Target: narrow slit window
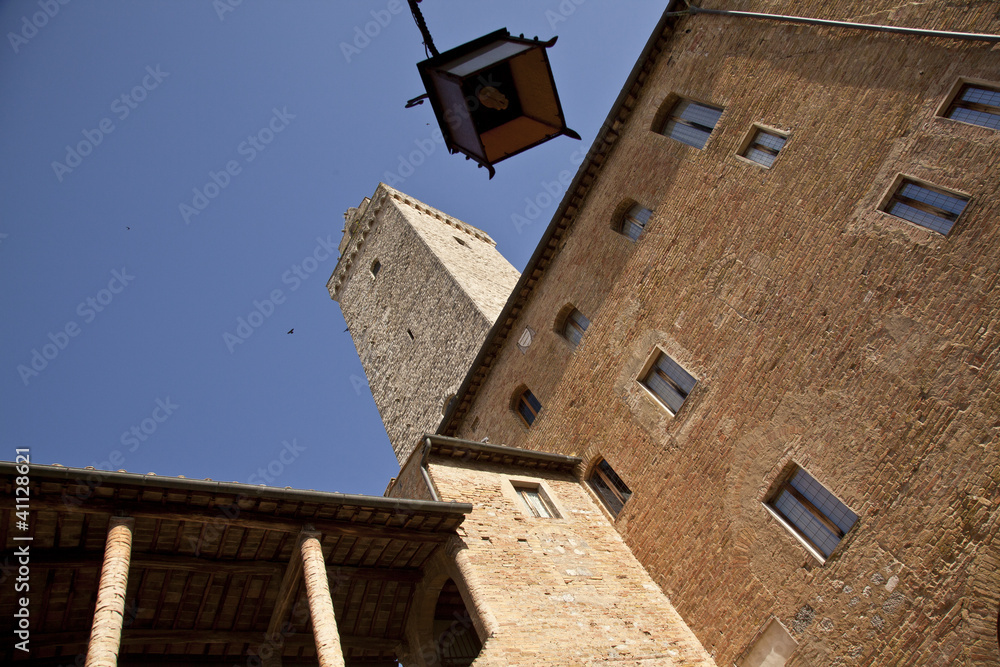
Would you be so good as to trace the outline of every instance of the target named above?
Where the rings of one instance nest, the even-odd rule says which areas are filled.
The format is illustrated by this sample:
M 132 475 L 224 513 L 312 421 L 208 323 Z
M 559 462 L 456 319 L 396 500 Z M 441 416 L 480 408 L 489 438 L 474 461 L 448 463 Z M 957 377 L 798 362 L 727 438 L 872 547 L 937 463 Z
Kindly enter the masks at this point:
M 761 129 L 757 129 L 743 154 L 744 157 L 765 167 L 770 169 L 787 140 L 784 136 Z
M 651 210 L 636 204 L 629 209 L 623 216 L 619 226 L 619 231 L 633 241 L 637 241 L 642 233 L 652 214 Z
M 825 558 L 829 557 L 841 540 L 857 521 L 857 515 L 841 502 L 821 484 L 804 470 L 795 466 L 785 481 L 780 484 L 768 505 L 795 530 L 798 535 Z
M 373 262 L 370 268 L 370 271 L 372 278 L 376 278 L 381 268 L 381 262 L 377 259 L 373 261 Z
M 661 130 L 661 134 L 698 149 L 703 149 L 708 139 L 725 109 L 683 99 L 674 105 Z
M 527 426 L 531 426 L 537 417 L 542 407 L 540 403 L 529 390 L 525 390 L 519 396 L 517 404 L 517 411 L 520 416 Z
M 630 489 L 615 472 L 605 459 L 601 459 L 595 467 L 587 481 L 590 486 L 602 501 L 610 513 L 615 517 L 619 515 L 632 493 Z
M 651 392 L 674 414 L 678 413 L 685 400 L 694 388 L 697 381 L 666 354 L 659 352 L 656 359 L 642 378 L 640 382 Z
M 939 189 L 932 186 L 920 184 L 904 178 L 884 209 L 888 213 L 944 235 L 948 234 L 968 203 L 968 198 Z
M 563 332 L 566 339 L 570 341 L 575 348 L 579 344 L 590 323 L 588 319 L 578 310 L 574 308 L 570 313 L 566 319 Z
M 539 518 L 558 518 L 558 515 L 542 491 L 540 487 L 524 487 L 514 486 L 515 490 L 533 516 Z
M 984 127 L 995 130 L 1000 130 L 1000 90 L 979 84 L 968 83 L 963 85 L 949 106 L 945 114 L 947 118 Z

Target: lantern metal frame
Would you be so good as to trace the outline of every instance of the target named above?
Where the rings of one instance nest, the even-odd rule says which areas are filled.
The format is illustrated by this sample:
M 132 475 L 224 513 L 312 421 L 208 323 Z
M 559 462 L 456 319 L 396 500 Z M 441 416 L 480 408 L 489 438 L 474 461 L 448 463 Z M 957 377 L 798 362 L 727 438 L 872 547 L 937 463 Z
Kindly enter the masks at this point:
M 567 127 L 546 50 L 557 42 L 556 36 L 547 41 L 512 36 L 505 27 L 484 36 L 429 58 L 417 64 L 418 70 L 450 153 L 461 153 L 488 170 L 491 179 L 495 174 L 494 164 L 525 151 L 558 136 L 564 135 L 579 140 L 581 135 Z M 483 66 L 466 71 L 460 76 L 448 71 L 447 67 L 465 59 L 466 65 L 474 61 L 476 52 L 488 53 L 488 46 L 505 42 L 527 47 L 511 55 L 507 62 L 537 49 L 544 65 L 551 98 L 544 103 L 554 106 L 554 113 L 558 120 L 558 128 L 549 122 L 526 113 L 518 117 L 534 121 L 532 127 L 538 135 L 538 126 L 553 128 L 551 132 L 545 132 L 538 138 L 509 152 L 503 149 L 503 156 L 491 157 L 483 139 L 484 131 L 477 127 L 473 114 L 477 112 L 478 98 L 463 94 L 464 107 L 446 108 L 442 93 L 435 81 L 435 76 L 460 90 L 466 81 L 482 76 L 489 70 L 496 68 L 506 60 L 485 60 Z M 455 135 L 456 126 L 471 121 L 477 146 L 466 146 L 459 142 Z M 472 143 L 468 134 L 464 138 L 467 144 Z M 499 128 L 506 126 L 506 122 L 495 126 Z

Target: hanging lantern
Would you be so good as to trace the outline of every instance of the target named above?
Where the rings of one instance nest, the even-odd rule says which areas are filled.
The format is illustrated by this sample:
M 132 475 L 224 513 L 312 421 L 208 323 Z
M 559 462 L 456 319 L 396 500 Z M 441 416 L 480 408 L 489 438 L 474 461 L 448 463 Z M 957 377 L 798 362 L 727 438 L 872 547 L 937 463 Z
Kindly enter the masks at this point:
M 511 36 L 505 28 L 447 51 L 433 56 L 417 65 L 447 146 L 452 153 L 460 152 L 488 169 L 491 179 L 495 173 L 494 164 L 560 135 L 580 139 L 580 135 L 566 126 L 546 51 L 557 40 L 542 41 Z

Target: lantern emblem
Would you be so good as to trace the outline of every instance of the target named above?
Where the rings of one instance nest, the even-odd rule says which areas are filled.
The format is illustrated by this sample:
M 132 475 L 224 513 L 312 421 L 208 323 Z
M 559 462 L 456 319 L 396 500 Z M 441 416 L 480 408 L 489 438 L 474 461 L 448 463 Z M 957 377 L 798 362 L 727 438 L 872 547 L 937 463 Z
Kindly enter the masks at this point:
M 450 153 L 460 152 L 488 169 L 491 179 L 495 173 L 493 164 L 560 135 L 580 139 L 580 135 L 566 126 L 547 55 L 546 49 L 555 44 L 556 37 L 547 42 L 511 36 L 505 28 L 420 62 L 417 66 Z

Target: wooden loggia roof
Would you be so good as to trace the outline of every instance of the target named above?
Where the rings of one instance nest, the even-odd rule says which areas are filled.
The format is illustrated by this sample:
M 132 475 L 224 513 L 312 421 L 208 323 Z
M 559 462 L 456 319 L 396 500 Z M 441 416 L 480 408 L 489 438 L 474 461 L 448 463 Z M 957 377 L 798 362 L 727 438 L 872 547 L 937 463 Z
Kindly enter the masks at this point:
M 118 514 L 134 517 L 132 554 L 119 665 L 242 665 L 263 650 L 280 650 L 284 666 L 316 665 L 316 653 L 296 548 L 299 532 L 308 527 L 320 532 L 347 665 L 393 666 L 414 593 L 427 559 L 454 533 L 472 507 L 466 504 L 404 500 L 41 465 L 30 466 L 29 529 L 18 530 L 14 504 L 15 464 L 0 462 L 3 491 L 0 537 L 4 544 L 0 613 L 6 636 L 11 637 L 15 606 L 16 547 L 30 544 L 30 655 L 14 650 L 12 641 L 6 642 L 0 655 L 1 664 L 69 665 L 86 652 L 109 519 Z M 31 542 L 13 540 L 14 536 L 31 536 Z

